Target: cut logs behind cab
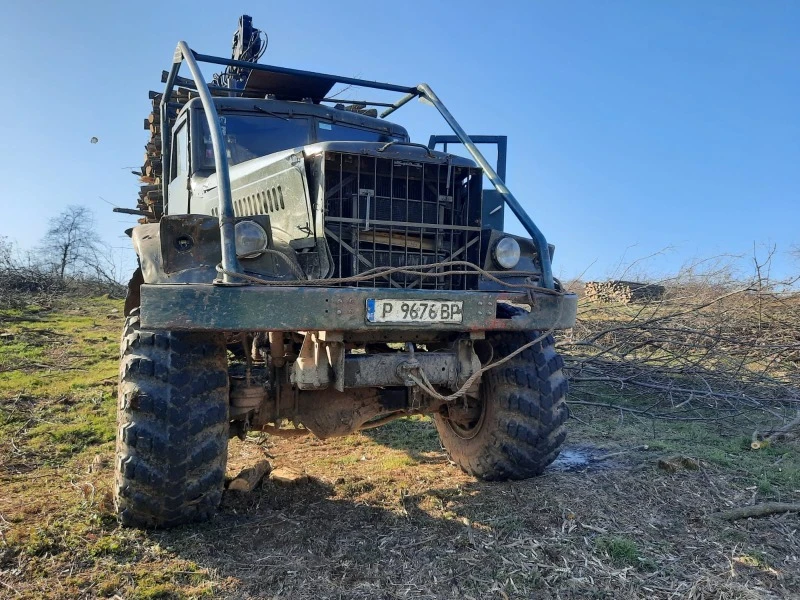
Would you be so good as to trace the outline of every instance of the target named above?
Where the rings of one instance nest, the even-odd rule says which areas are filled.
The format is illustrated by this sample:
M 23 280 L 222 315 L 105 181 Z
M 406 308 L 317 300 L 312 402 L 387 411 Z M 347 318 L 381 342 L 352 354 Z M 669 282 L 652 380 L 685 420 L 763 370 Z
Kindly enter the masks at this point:
M 604 282 L 592 281 L 585 283 L 584 294 L 589 301 L 596 302 L 629 304 L 663 300 L 665 290 L 664 286 L 648 283 L 617 280 L 613 280 Z

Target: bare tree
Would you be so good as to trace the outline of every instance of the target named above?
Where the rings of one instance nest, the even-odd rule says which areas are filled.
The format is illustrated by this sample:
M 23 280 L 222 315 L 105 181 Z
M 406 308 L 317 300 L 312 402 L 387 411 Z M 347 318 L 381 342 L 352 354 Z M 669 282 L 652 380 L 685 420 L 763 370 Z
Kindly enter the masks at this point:
M 13 242 L 4 236 L 0 236 L 0 270 L 5 268 L 12 263 L 12 256 L 14 248 Z
M 94 218 L 90 209 L 86 207 L 77 205 L 69 205 L 58 216 L 49 219 L 49 227 L 42 240 L 41 247 L 47 254 L 55 272 L 62 281 L 69 275 L 79 275 L 85 273 L 91 266 L 92 260 L 100 254 L 99 249 L 100 241 L 94 228 Z
M 132 270 L 126 260 L 125 253 L 103 241 L 97 241 L 88 253 L 84 261 L 85 265 L 84 274 L 99 283 L 117 288 L 127 282 L 126 275 Z
M 91 296 L 103 294 L 120 297 L 124 292 L 123 278 L 128 268 L 127 255 L 102 240 L 96 231 L 92 211 L 86 207 L 73 205 L 67 207 L 56 217 L 49 219 L 49 228 L 35 251 L 23 250 L 6 237 L 0 235 L 0 308 L 11 307 L 23 307 L 33 302 L 48 304 L 56 298 L 68 294 L 79 296 Z

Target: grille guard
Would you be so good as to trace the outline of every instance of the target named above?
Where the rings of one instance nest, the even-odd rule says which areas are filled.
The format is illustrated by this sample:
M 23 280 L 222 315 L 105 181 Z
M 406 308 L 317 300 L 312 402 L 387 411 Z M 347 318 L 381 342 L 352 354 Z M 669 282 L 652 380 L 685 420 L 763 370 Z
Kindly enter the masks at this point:
M 316 164 L 312 170 L 321 180 L 319 187 L 325 196 L 316 203 L 324 205 L 325 234 L 331 253 L 334 278 L 354 276 L 376 267 L 418 266 L 454 260 L 464 260 L 477 264 L 481 263 L 482 235 L 481 171 L 473 165 L 447 160 L 448 155 L 435 156 L 431 154 L 419 156 L 418 150 L 408 159 L 363 153 L 326 150 L 314 157 Z M 355 287 L 379 287 L 441 289 L 477 289 L 477 276 L 456 276 L 424 279 L 404 274 L 364 281 Z

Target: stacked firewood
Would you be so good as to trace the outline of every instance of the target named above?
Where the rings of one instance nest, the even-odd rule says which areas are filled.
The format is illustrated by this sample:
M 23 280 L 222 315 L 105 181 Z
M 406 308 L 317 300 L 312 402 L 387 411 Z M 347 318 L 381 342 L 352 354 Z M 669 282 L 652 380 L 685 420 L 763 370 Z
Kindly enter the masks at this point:
M 602 282 L 593 281 L 585 283 L 584 294 L 587 299 L 592 302 L 616 303 L 627 304 L 662 300 L 665 292 L 664 286 L 646 283 L 616 280 Z
M 147 213 L 140 221 L 141 223 L 158 221 L 163 213 L 162 175 L 163 171 L 163 158 L 161 154 L 161 120 L 160 105 L 163 94 L 155 91 L 149 91 L 149 97 L 152 103 L 152 111 L 144 121 L 144 129 L 150 132 L 150 138 L 145 146 L 144 163 L 139 174 L 142 185 L 139 192 L 139 198 L 137 204 L 138 209 Z M 184 104 L 197 95 L 195 91 L 179 87 L 174 90 L 167 108 L 167 115 L 171 127 L 180 109 Z

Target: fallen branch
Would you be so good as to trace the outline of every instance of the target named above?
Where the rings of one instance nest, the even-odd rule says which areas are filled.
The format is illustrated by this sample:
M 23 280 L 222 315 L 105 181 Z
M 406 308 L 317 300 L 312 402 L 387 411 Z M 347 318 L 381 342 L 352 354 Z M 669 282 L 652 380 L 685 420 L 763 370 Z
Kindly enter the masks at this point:
M 21 596 L 21 592 L 20 592 L 15 588 L 9 584 L 6 583 L 1 580 L 0 581 L 0 585 L 1 585 L 14 592 L 17 596 Z
M 252 467 L 242 470 L 233 481 L 231 481 L 228 487 L 228 491 L 251 492 L 271 470 L 271 466 L 269 462 L 265 460 L 260 460 Z
M 726 511 L 722 511 L 713 515 L 717 518 L 730 521 L 753 517 L 762 517 L 777 513 L 796 512 L 800 512 L 800 503 L 791 503 L 769 502 L 756 505 L 737 508 Z
M 787 419 L 786 411 L 799 408 L 800 396 L 800 292 L 762 277 L 763 267 L 759 262 L 757 275 L 750 284 L 735 280 L 723 271 L 705 274 L 688 271 L 660 284 L 666 289 L 663 299 L 633 306 L 616 302 L 605 304 L 580 303 L 575 327 L 560 336 L 557 346 L 564 356 L 564 372 L 571 384 L 571 405 L 582 405 L 618 412 L 621 419 L 625 416 L 667 421 L 735 423 L 740 416 L 758 430 L 752 442 L 755 449 L 800 432 L 800 413 Z
M 0 323 L 5 322 L 40 322 L 44 320 L 39 317 L 31 315 L 20 316 L 8 315 L 2 315 L 0 318 Z
M 628 454 L 634 452 L 641 451 L 645 451 L 649 449 L 649 445 L 641 445 L 639 446 L 625 450 L 613 452 L 606 454 L 595 459 L 593 462 L 598 462 L 602 461 L 618 456 Z
M 783 437 L 786 437 L 792 434 L 794 429 L 800 428 L 800 412 L 794 420 L 775 430 L 764 439 L 769 443 L 776 441 Z
M 737 411 L 737 412 L 717 417 L 682 417 L 667 413 L 654 413 L 649 409 L 636 409 L 621 405 L 609 402 L 595 402 L 569 399 L 568 405 L 578 405 L 591 406 L 639 415 L 658 420 L 693 422 L 709 422 L 724 421 L 744 413 L 744 411 Z

